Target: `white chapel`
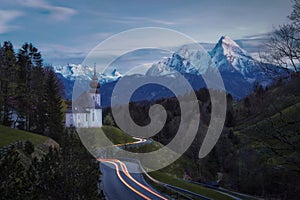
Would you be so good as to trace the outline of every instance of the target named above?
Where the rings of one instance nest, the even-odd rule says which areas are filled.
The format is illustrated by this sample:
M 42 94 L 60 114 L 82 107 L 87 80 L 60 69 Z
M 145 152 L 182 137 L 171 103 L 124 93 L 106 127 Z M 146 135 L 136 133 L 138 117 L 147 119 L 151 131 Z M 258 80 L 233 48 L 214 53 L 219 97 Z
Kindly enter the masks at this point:
M 96 66 L 94 66 L 94 74 L 91 81 L 89 85 L 91 90 L 83 92 L 73 103 L 73 110 L 71 111 L 67 111 L 66 114 L 66 120 L 65 125 L 66 127 L 70 127 L 91 128 L 98 128 L 102 127 L 102 114 L 101 99 L 99 79 L 97 78 L 96 71 Z

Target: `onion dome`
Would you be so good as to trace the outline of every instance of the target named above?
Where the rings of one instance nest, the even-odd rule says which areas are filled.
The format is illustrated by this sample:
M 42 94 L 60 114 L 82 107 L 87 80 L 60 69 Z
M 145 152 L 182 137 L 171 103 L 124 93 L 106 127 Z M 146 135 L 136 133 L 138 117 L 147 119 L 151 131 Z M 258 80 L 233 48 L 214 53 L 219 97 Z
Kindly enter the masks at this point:
M 96 74 L 96 64 L 94 67 L 94 74 L 92 78 L 92 81 L 90 83 L 91 92 L 94 93 L 98 93 L 100 88 L 100 85 L 99 80 Z

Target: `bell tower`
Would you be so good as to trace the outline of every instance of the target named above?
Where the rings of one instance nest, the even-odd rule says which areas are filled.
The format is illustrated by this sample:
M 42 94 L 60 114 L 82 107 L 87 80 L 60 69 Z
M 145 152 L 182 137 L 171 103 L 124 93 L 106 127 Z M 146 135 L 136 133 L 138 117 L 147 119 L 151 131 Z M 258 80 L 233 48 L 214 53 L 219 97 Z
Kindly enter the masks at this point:
M 92 81 L 90 83 L 90 94 L 95 103 L 95 108 L 99 108 L 101 107 L 101 103 L 100 88 L 99 80 L 96 74 L 96 64 L 94 64 L 94 74 L 92 78 Z
M 90 83 L 90 89 L 89 94 L 94 103 L 94 107 L 90 108 L 90 119 L 89 126 L 92 127 L 102 127 L 102 113 L 101 100 L 100 87 L 99 80 L 96 73 L 96 64 L 94 64 L 94 73 L 92 79 Z

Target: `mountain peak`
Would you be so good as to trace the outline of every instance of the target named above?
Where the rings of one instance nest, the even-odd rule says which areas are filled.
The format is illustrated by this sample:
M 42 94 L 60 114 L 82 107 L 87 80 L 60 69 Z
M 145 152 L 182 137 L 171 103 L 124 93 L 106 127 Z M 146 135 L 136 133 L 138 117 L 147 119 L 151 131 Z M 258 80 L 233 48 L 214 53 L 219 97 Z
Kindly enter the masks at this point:
M 257 61 L 254 59 L 243 49 L 233 40 L 230 37 L 226 36 L 222 36 L 215 47 L 214 48 L 210 53 L 213 61 L 221 71 L 232 72 L 238 72 L 242 74 L 242 75 L 246 75 L 246 74 L 250 76 L 251 73 L 255 71 L 260 71 L 257 66 Z
M 121 73 L 116 70 L 118 69 L 114 69 L 111 74 L 111 75 L 116 77 L 120 77 L 123 75 Z
M 180 56 L 180 57 L 184 59 L 188 59 L 190 55 L 190 53 L 187 47 L 188 46 L 183 45 L 185 46 L 183 46 L 176 51 L 178 52 L 175 52 L 176 54 Z
M 222 36 L 219 41 L 218 43 L 222 43 L 223 44 L 222 46 L 224 45 L 233 47 L 237 47 L 240 48 L 240 46 L 233 40 L 229 37 L 227 36 Z
M 227 58 L 240 57 L 238 58 L 245 57 L 249 58 L 251 59 L 247 52 L 243 49 L 233 40 L 230 37 L 226 36 L 222 36 L 214 48 L 211 52 L 211 56 L 214 57 L 216 56 L 214 55 L 220 54 L 226 56 Z

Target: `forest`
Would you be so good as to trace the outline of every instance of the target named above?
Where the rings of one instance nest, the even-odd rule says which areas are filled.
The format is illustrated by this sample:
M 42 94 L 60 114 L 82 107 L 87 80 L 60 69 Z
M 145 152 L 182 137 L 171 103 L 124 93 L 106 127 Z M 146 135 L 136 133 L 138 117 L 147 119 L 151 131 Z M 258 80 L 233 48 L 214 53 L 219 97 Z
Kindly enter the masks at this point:
M 63 112 L 62 85 L 51 66 L 44 66 L 41 54 L 31 43 L 25 43 L 15 54 L 13 46 L 10 42 L 4 42 L 0 49 L 0 125 L 13 128 L 44 135 L 53 139 L 59 143 L 59 148 L 50 147 L 43 152 L 37 154 L 34 146 L 31 142 L 27 142 L 24 150 L 14 149 L 5 154 L 0 154 L 0 199 L 100 199 L 99 187 L 100 182 L 99 178 L 100 174 L 98 164 L 85 148 L 74 129 L 65 129 L 63 125 Z
M 55 73 L 50 66 L 44 66 L 42 56 L 38 49 L 30 43 L 25 43 L 15 54 L 13 44 L 7 41 L 0 47 L 0 114 L 0 124 L 32 132 L 51 136 L 54 139 L 58 139 L 59 135 L 63 130 L 62 117 L 62 101 L 61 97 L 62 87 Z

